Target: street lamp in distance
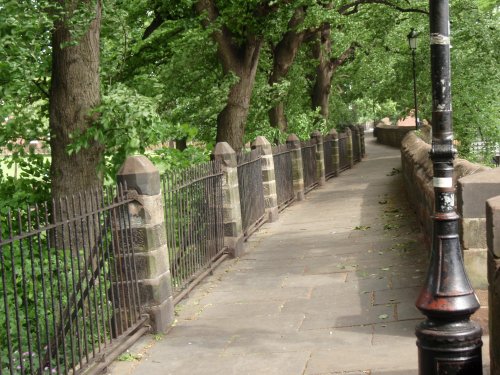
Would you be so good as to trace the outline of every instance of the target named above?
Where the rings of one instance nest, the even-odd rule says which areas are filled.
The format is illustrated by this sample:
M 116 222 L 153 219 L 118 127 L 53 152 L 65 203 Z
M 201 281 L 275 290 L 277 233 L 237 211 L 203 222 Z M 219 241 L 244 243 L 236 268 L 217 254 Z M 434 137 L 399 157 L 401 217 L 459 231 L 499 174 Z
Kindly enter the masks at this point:
M 416 72 L 415 57 L 417 45 L 417 40 L 418 34 L 413 27 L 410 32 L 407 36 L 409 46 L 412 52 L 413 68 L 413 72 L 414 94 L 414 105 L 415 109 L 414 113 L 415 117 L 415 127 L 417 131 L 419 129 L 418 112 L 417 96 L 416 79 Z

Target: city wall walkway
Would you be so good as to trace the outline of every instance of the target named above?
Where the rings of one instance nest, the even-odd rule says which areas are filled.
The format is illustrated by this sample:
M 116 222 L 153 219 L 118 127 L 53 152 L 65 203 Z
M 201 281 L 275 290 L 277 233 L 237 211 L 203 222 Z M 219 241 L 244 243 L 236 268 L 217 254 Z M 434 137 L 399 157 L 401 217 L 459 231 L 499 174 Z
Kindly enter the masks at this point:
M 427 252 L 414 215 L 406 202 L 400 172 L 400 150 L 376 144 L 372 137 L 367 133 L 367 158 L 325 185 L 309 193 L 304 202 L 297 202 L 283 212 L 277 222 L 266 224 L 247 241 L 245 256 L 222 264 L 176 308 L 176 324 L 164 337 L 146 336 L 108 370 L 109 374 L 153 375 L 193 375 L 260 374 L 264 375 L 361 374 L 417 374 L 417 348 L 415 344 L 414 327 L 423 317 L 413 305 L 426 273 Z

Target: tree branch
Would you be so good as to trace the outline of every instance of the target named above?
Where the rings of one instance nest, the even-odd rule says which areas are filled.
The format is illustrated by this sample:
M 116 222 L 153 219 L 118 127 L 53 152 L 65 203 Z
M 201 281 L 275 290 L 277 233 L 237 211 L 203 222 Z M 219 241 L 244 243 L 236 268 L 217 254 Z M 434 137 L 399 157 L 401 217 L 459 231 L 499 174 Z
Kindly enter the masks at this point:
M 142 37 L 142 40 L 144 40 L 150 36 L 156 29 L 162 25 L 165 20 L 161 14 L 155 11 L 155 17 L 149 26 L 146 28 Z
M 339 67 L 344 64 L 347 60 L 353 56 L 355 51 L 360 46 L 356 43 L 352 43 L 350 47 L 345 50 L 339 57 L 330 59 L 330 68 L 332 72 L 332 73 Z
M 286 5 L 292 3 L 292 0 L 280 0 L 282 1 L 278 1 L 272 2 L 272 5 L 268 2 L 258 5 L 254 13 L 255 17 L 264 17 L 275 11 L 281 6 Z
M 211 34 L 218 46 L 218 52 L 224 71 L 230 71 L 237 72 L 240 65 L 243 63 L 239 57 L 238 50 L 231 42 L 232 36 L 230 31 L 226 27 L 222 26 L 220 30 L 216 30 Z M 202 22 L 203 26 L 207 27 L 217 19 L 218 15 L 218 11 L 213 0 L 199 0 L 196 5 L 196 9 L 199 14 L 206 13 L 207 17 Z
M 34 80 L 32 80 L 32 81 L 37 88 L 48 98 L 50 98 L 50 96 L 48 92 L 42 87 L 38 81 Z
M 339 8 L 338 12 L 343 15 L 349 15 L 359 12 L 359 5 L 370 4 L 378 4 L 387 6 L 401 12 L 409 12 L 420 13 L 428 15 L 430 13 L 425 10 L 417 8 L 404 8 L 387 0 L 356 0 L 352 2 L 344 5 Z

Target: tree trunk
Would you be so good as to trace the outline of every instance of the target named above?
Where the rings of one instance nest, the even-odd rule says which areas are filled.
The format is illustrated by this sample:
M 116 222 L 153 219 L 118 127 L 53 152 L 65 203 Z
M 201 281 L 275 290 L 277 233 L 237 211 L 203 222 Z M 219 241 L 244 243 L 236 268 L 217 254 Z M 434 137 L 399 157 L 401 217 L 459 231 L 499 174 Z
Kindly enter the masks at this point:
M 313 48 L 313 55 L 318 61 L 318 65 L 316 71 L 316 80 L 311 93 L 312 109 L 315 110 L 319 107 L 320 109 L 320 113 L 325 120 L 328 121 L 329 113 L 329 99 L 331 87 L 331 82 L 333 75 L 337 69 L 352 57 L 356 47 L 356 43 L 354 43 L 349 47 L 337 58 L 331 58 L 331 45 L 330 24 L 324 24 L 318 33 L 318 39 Z
M 240 79 L 231 89 L 229 93 L 226 105 L 217 118 L 217 142 L 228 142 L 235 151 L 241 150 L 244 146 L 243 139 L 244 141 L 245 128 L 249 110 L 252 91 L 255 81 L 255 77 L 260 51 L 260 41 L 252 61 L 241 66 L 237 73 Z
M 283 101 L 280 101 L 268 111 L 268 114 L 271 126 L 276 128 L 285 133 L 288 128 L 288 124 L 285 112 L 285 106 Z
M 280 41 L 273 49 L 273 68 L 269 80 L 270 85 L 280 82 L 287 74 L 295 59 L 296 55 L 303 40 L 305 31 L 297 32 L 296 29 L 303 21 L 305 17 L 305 11 L 304 7 L 298 7 L 295 11 L 288 24 L 288 30 Z M 279 101 L 274 107 L 270 109 L 268 113 L 271 126 L 275 127 L 284 132 L 287 130 L 287 121 L 285 113 L 285 106 L 283 101 Z
M 83 134 L 98 117 L 98 114 L 90 114 L 91 110 L 100 104 L 99 60 L 100 56 L 99 46 L 101 14 L 101 1 L 67 0 L 60 0 L 61 7 L 66 11 L 55 23 L 52 38 L 52 72 L 50 96 L 50 127 L 51 135 L 50 140 L 52 161 L 51 165 L 52 197 L 56 199 L 83 191 L 101 184 L 103 174 L 97 170 L 103 156 L 103 146 L 93 141 L 88 147 L 70 155 L 66 152 L 68 146 L 72 141 L 71 134 Z M 73 46 L 68 24 L 69 18 L 77 7 L 92 7 L 91 11 L 95 16 L 84 35 Z
M 312 89 L 311 97 L 312 103 L 312 109 L 315 110 L 319 107 L 321 116 L 327 121 L 329 116 L 329 99 L 331 84 L 332 71 L 330 67 L 331 41 L 330 36 L 330 24 L 324 24 L 318 32 L 318 39 L 313 48 L 313 55 L 318 61 L 318 65 L 316 69 L 316 78 L 315 83 Z
M 187 147 L 187 137 L 183 137 L 185 138 L 176 139 L 175 142 L 175 148 L 180 151 L 184 151 Z
M 217 118 L 217 142 L 227 142 L 237 151 L 243 147 L 245 128 L 249 110 L 251 96 L 255 81 L 255 75 L 257 70 L 262 42 L 262 38 L 248 33 L 241 42 L 241 37 L 235 37 L 224 25 L 212 32 L 212 36 L 218 47 L 217 52 L 219 61 L 225 73 L 233 73 L 240 79 L 231 89 L 228 95 L 227 103 Z M 202 22 L 206 28 L 217 21 L 219 13 L 214 0 L 198 0 L 196 7 L 199 14 L 205 14 L 206 18 Z

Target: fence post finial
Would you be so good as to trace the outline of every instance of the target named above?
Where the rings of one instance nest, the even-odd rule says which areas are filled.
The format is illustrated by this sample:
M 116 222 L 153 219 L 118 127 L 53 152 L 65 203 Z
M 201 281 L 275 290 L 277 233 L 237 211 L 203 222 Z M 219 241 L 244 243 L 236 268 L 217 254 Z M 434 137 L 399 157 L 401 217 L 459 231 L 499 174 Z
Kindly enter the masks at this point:
M 290 134 L 287 139 L 287 143 L 292 151 L 291 152 L 292 161 L 293 177 L 293 181 L 294 191 L 296 195 L 297 200 L 300 201 L 305 199 L 304 184 L 304 176 L 302 159 L 301 146 L 299 138 L 294 134 Z
M 118 183 L 124 184 L 129 192 L 134 191 L 133 196 L 134 200 L 128 206 L 130 217 L 134 251 L 141 303 L 145 312 L 149 314 L 153 330 L 157 332 L 166 332 L 173 322 L 174 318 L 174 308 L 172 292 L 172 283 L 169 263 L 161 188 L 159 172 L 149 159 L 141 155 L 128 157 L 117 174 Z
M 224 175 L 222 187 L 223 191 L 224 229 L 224 244 L 229 250 L 234 257 L 240 257 L 243 253 L 243 236 L 241 212 L 238 178 L 236 153 L 227 142 L 218 142 L 215 147 L 214 152 L 214 159 L 222 162 L 222 168 Z
M 269 222 L 273 222 L 277 220 L 279 215 L 276 185 L 275 170 L 272 149 L 270 142 L 264 136 L 258 136 L 252 144 L 252 149 L 257 149 L 261 156 L 262 175 L 265 207 L 268 217 Z

